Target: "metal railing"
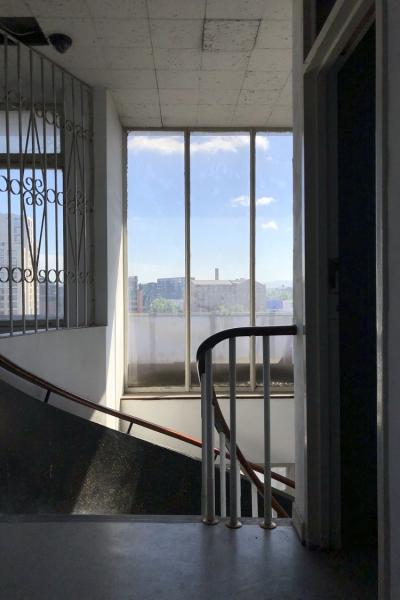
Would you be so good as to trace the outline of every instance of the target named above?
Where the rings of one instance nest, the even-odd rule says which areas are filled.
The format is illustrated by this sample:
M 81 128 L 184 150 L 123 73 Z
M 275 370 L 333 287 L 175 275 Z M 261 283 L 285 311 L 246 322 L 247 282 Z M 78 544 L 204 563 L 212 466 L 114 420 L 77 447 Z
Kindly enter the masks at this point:
M 0 46 L 0 319 L 1 335 L 66 327 L 85 327 L 93 323 L 93 158 L 92 89 L 46 57 L 15 39 L 10 33 L 0 28 L 2 42 Z
M 42 388 L 45 392 L 44 403 L 49 403 L 52 394 L 68 400 L 73 403 L 104 414 L 111 416 L 128 423 L 128 427 L 126 433 L 130 435 L 133 425 L 136 425 L 155 432 L 180 441 L 197 448 L 202 449 L 202 441 L 180 432 L 152 422 L 97 404 L 78 395 L 68 391 L 42 378 L 19 366 L 4 356 L 0 355 L 0 369 L 3 369 L 35 386 Z M 250 480 L 260 493 L 260 481 L 255 473 L 264 474 L 264 468 L 247 461 L 237 446 L 237 453 L 239 461 L 250 474 Z M 296 485 L 294 481 L 277 473 L 271 472 L 272 479 L 294 489 Z M 221 425 L 225 433 L 226 438 L 229 442 L 230 436 L 229 428 L 223 418 L 222 413 L 218 413 Z M 230 453 L 224 452 L 222 456 L 219 448 L 214 448 L 214 453 L 216 457 L 221 455 L 221 461 L 230 460 Z M 279 513 L 280 508 L 278 503 L 273 498 L 272 501 L 275 508 Z
M 220 455 L 220 518 L 226 518 L 226 448 L 229 452 L 230 460 L 230 513 L 226 526 L 233 528 L 240 528 L 240 491 L 241 469 L 252 485 L 252 504 L 254 513 L 258 502 L 257 493 L 263 495 L 263 520 L 260 525 L 266 529 L 273 529 L 275 525 L 272 520 L 272 508 L 277 512 L 278 517 L 288 516 L 272 495 L 270 439 L 271 435 L 270 412 L 270 365 L 269 342 L 271 336 L 295 335 L 298 331 L 296 326 L 249 327 L 234 328 L 219 332 L 208 338 L 201 344 L 197 352 L 198 370 L 201 386 L 202 440 L 202 518 L 204 523 L 211 525 L 218 522 L 215 505 L 215 468 L 214 429 L 219 433 Z M 236 341 L 237 337 L 263 337 L 263 368 L 264 442 L 264 482 L 260 480 L 253 465 L 246 460 L 237 443 L 236 390 Z M 217 343 L 229 339 L 229 393 L 230 427 L 226 422 L 219 406 L 213 383 L 213 373 L 212 352 Z

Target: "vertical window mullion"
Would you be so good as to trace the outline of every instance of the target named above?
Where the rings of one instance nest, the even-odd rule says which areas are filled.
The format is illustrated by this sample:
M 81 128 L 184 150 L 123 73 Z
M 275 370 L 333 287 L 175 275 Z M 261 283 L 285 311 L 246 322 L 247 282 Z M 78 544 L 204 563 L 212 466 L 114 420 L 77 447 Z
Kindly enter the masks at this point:
M 255 244 L 256 232 L 255 228 L 256 216 L 256 200 L 255 196 L 256 184 L 256 134 L 255 130 L 251 130 L 250 135 L 250 326 L 255 326 L 256 322 L 255 307 L 256 307 L 255 290 Z M 253 336 L 250 340 L 250 386 L 252 391 L 256 389 L 255 348 L 255 339 Z
M 185 188 L 185 390 L 190 392 L 191 386 L 191 330 L 190 307 L 190 275 L 191 271 L 190 258 L 190 132 L 187 128 L 184 133 L 184 166 Z

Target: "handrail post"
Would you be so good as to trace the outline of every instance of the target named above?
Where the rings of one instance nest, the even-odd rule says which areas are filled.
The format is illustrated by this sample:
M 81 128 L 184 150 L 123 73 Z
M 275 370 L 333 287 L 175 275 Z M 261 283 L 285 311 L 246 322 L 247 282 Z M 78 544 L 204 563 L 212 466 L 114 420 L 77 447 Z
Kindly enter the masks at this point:
M 205 352 L 205 372 L 202 378 L 202 408 L 202 431 L 203 435 L 202 470 L 203 481 L 202 482 L 203 508 L 202 519 L 205 524 L 212 525 L 216 524 L 218 521 L 215 514 L 215 476 L 214 453 L 214 413 L 212 400 L 213 396 L 212 350 L 210 349 Z
M 221 518 L 226 518 L 226 438 L 225 433 L 221 432 L 219 433 L 220 458 L 219 464 L 220 470 L 220 514 Z
M 236 429 L 236 338 L 229 338 L 229 377 L 230 399 L 230 518 L 226 525 L 231 528 L 237 528 L 241 527 L 241 523 L 238 517 L 238 477 L 237 454 Z
M 264 390 L 263 394 L 264 404 L 264 518 L 260 525 L 263 529 L 273 529 L 277 526 L 272 520 L 272 514 L 271 469 L 270 434 L 270 348 L 268 336 L 263 336 L 263 380 Z

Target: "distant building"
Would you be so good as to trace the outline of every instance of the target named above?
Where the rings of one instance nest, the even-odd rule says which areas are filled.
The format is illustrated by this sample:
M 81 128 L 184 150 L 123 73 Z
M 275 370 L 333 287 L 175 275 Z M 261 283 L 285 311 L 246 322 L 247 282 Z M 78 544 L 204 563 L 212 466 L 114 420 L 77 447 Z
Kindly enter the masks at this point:
M 169 278 L 157 278 L 157 293 L 159 298 L 162 298 L 174 300 L 183 300 L 184 296 L 185 282 L 185 277 L 173 277 Z
M 138 312 L 138 276 L 128 276 L 128 313 Z
M 48 318 L 53 319 L 57 318 L 57 287 L 56 283 L 48 283 Z M 46 287 L 45 283 L 38 284 L 39 292 L 38 313 L 41 319 L 46 317 Z M 63 319 L 64 305 L 64 289 L 62 284 L 59 284 L 58 289 L 58 317 Z
M 148 312 L 150 308 L 152 303 L 157 297 L 157 282 L 150 282 L 143 284 L 139 284 L 140 296 L 140 305 L 141 309 L 140 312 Z
M 215 312 L 219 313 L 228 312 L 249 312 L 250 306 L 250 283 L 248 279 L 228 280 L 200 280 L 192 279 L 191 284 L 191 310 L 194 312 Z M 256 282 L 256 311 L 261 312 L 265 311 L 266 301 L 266 288 L 264 284 Z
M 0 278 L 3 282 L 0 282 L 0 317 L 9 317 L 10 311 L 10 291 L 8 279 L 9 265 L 8 222 L 8 214 L 0 214 Z M 11 270 L 15 268 L 14 280 L 20 282 L 21 278 L 22 256 L 24 263 L 24 269 L 29 270 L 32 274 L 32 263 L 26 231 L 24 237 L 24 245 L 21 253 L 21 219 L 19 215 L 12 214 L 10 218 L 11 220 L 11 253 L 12 259 Z M 23 304 L 22 295 L 22 283 L 13 283 L 12 290 L 12 306 L 13 316 L 17 317 L 22 315 Z M 34 284 L 25 282 L 24 288 L 25 304 L 25 314 L 28 315 L 34 314 Z M 33 240 L 33 221 L 31 217 L 26 217 L 26 224 L 30 239 Z

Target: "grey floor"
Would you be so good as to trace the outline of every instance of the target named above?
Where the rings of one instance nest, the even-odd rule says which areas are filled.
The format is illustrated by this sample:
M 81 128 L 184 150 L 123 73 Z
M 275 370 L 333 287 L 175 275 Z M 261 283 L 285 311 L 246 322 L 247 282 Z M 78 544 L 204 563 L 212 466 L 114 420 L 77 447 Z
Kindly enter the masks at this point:
M 0 600 L 115 600 L 177 600 L 218 599 L 328 600 L 332 599 L 367 600 L 376 598 L 374 566 L 365 558 L 353 556 L 351 560 L 342 556 L 309 551 L 302 547 L 291 525 L 281 526 L 273 531 L 264 531 L 255 524 L 246 524 L 239 530 L 230 530 L 221 524 L 211 527 L 187 520 L 180 520 L 151 522 L 147 519 L 129 519 L 71 518 L 17 519 L 0 523 Z

